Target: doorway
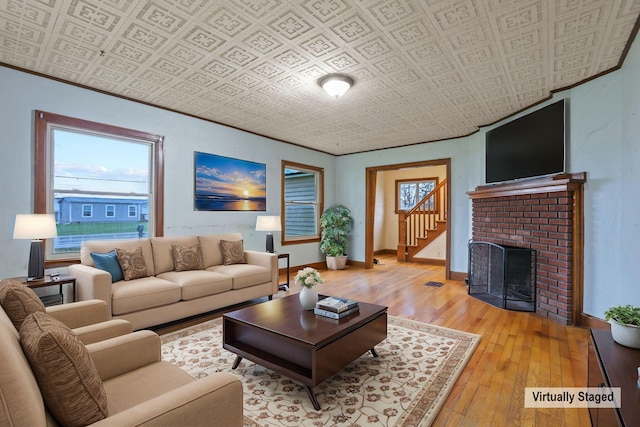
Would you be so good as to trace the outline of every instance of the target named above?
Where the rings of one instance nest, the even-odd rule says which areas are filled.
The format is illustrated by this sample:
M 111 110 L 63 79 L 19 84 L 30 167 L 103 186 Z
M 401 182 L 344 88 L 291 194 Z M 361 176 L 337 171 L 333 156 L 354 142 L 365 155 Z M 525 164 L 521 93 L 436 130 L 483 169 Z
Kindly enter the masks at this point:
M 449 217 L 452 215 L 450 202 L 451 180 L 451 174 L 450 170 L 451 158 L 430 160 L 415 162 L 369 167 L 366 170 L 366 207 L 365 230 L 365 268 L 373 268 L 374 264 L 376 211 L 376 199 L 379 195 L 378 186 L 378 172 L 397 171 L 416 168 L 425 168 L 437 166 L 444 166 L 446 170 L 447 188 L 446 207 Z M 446 236 L 445 261 L 445 278 L 450 280 L 450 237 L 451 233 L 447 231 Z

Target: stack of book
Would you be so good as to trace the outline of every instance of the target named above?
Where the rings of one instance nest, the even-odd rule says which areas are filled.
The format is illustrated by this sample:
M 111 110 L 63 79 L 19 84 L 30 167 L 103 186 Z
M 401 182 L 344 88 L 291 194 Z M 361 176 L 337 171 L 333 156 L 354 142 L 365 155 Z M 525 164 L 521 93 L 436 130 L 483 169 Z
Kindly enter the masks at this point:
M 315 315 L 316 314 L 335 319 L 339 319 L 359 311 L 358 302 L 354 300 L 336 297 L 328 297 L 318 301 L 314 310 Z

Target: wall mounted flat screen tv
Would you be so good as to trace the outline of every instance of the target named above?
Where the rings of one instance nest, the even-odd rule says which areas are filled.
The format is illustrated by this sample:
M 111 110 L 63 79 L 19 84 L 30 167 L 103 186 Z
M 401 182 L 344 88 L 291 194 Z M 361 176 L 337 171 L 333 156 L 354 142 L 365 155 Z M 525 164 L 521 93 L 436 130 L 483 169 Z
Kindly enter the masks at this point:
M 565 101 L 562 100 L 493 129 L 486 134 L 486 183 L 494 183 L 561 173 L 565 171 L 565 160 L 566 112 Z

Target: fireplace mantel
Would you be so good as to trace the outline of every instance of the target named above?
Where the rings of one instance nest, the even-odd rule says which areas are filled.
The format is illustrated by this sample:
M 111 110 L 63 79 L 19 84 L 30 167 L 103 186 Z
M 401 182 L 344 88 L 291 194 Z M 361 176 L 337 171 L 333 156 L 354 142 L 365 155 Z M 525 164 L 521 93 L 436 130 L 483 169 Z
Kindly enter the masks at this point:
M 480 186 L 476 187 L 476 190 L 467 193 L 471 199 L 477 199 L 529 194 L 565 191 L 573 191 L 586 182 L 586 172 L 568 173 L 539 178 L 529 179 L 521 181 Z

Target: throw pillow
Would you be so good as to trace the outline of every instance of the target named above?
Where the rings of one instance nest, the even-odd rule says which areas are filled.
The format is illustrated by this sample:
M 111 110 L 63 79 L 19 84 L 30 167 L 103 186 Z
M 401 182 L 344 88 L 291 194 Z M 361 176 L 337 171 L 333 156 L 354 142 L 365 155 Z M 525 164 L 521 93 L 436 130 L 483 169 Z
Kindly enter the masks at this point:
M 107 396 L 101 379 L 87 349 L 70 329 L 58 320 L 44 313 L 36 312 L 26 318 L 20 330 L 20 339 L 21 345 L 33 371 L 47 407 L 58 421 L 64 426 L 85 426 L 107 417 Z
M 107 253 L 89 253 L 96 267 L 97 268 L 105 271 L 111 273 L 112 283 L 125 279 L 124 278 L 123 273 L 118 260 L 116 251 L 114 250 Z
M 35 312 L 45 312 L 45 307 L 43 303 L 33 290 L 16 280 L 12 279 L 5 279 L 0 282 L 0 303 L 16 329 L 19 331 L 24 320 L 31 314 Z
M 220 240 L 221 249 L 223 260 L 224 265 L 241 264 L 246 263 L 243 246 L 243 240 L 236 241 L 232 241 Z
M 175 245 L 171 245 L 175 268 L 175 271 L 199 270 L 203 269 L 202 260 L 199 243 L 190 247 L 186 247 Z
M 134 250 L 128 251 L 123 249 L 115 248 L 119 264 L 122 270 L 125 281 L 131 280 L 148 276 L 145 262 L 141 247 L 139 247 Z

